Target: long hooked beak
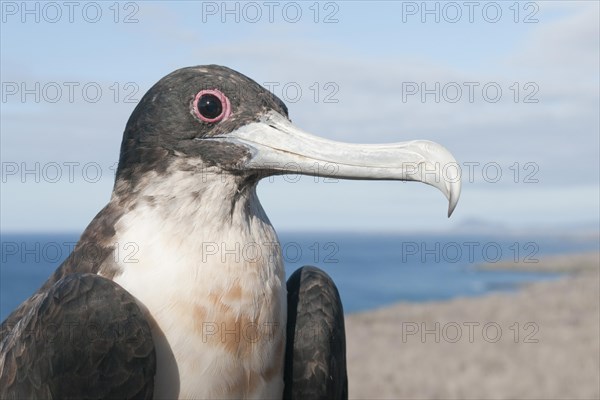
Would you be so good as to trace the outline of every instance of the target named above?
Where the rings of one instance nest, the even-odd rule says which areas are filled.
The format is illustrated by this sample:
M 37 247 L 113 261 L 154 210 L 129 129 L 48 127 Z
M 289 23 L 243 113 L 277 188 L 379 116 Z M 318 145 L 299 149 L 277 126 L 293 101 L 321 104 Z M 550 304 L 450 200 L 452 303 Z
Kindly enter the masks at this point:
M 351 144 L 328 140 L 307 133 L 297 128 L 286 118 L 276 112 L 270 111 L 260 121 L 248 124 L 228 134 L 214 139 L 229 141 L 243 145 L 251 151 L 251 157 L 240 167 L 246 170 L 262 171 L 264 176 L 289 173 L 346 179 L 367 180 L 388 180 L 419 181 L 438 188 L 449 200 L 448 217 L 453 213 L 459 199 L 461 188 L 460 170 L 455 159 L 449 151 L 435 142 L 420 140 L 387 144 Z

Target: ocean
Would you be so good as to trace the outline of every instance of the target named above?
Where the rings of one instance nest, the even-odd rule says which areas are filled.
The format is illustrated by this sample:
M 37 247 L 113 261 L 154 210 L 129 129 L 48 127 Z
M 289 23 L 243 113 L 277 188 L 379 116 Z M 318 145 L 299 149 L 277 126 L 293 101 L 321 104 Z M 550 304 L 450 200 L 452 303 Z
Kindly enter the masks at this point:
M 516 236 L 509 235 L 423 234 L 367 234 L 334 232 L 328 233 L 296 233 L 284 232 L 279 235 L 288 276 L 303 265 L 314 265 L 323 269 L 331 276 L 338 287 L 346 313 L 370 310 L 400 301 L 417 302 L 443 300 L 467 296 L 479 296 L 490 292 L 518 290 L 519 286 L 531 282 L 556 279 L 563 275 L 558 273 L 530 272 L 507 270 L 482 270 L 475 267 L 482 262 L 516 261 L 536 263 L 544 256 L 562 253 L 598 250 L 598 238 L 575 238 L 560 234 Z M 68 255 L 78 239 L 79 234 L 15 234 L 3 233 L 1 241 L 0 288 L 0 320 L 4 320 L 16 307 L 36 290 Z M 251 244 L 238 248 L 216 243 L 205 247 L 206 253 L 227 258 L 241 255 L 253 259 L 261 256 Z M 135 258 L 135 246 L 126 244 L 121 250 L 123 257 Z

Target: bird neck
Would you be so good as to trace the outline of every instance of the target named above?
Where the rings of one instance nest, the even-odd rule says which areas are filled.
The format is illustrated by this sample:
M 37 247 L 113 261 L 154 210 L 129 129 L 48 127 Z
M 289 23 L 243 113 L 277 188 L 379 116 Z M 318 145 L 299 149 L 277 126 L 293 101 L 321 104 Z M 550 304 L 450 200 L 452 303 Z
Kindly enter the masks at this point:
M 206 166 L 201 160 L 185 158 L 172 160 L 164 170 L 149 170 L 134 174 L 129 174 L 117 177 L 112 195 L 111 202 L 129 210 L 141 207 L 152 208 L 156 213 L 189 222 L 194 221 L 198 223 L 218 219 L 222 222 L 231 220 L 236 209 L 242 214 L 249 203 L 255 203 L 262 212 L 256 193 L 257 179 L 229 173 L 215 166 Z
M 256 180 L 226 173 L 216 168 L 184 168 L 180 165 L 163 173 L 148 171 L 134 183 L 117 181 L 111 202 L 124 211 L 123 215 L 115 224 L 115 238 L 117 242 L 135 242 L 140 248 L 140 252 L 153 252 L 158 248 L 163 253 L 170 252 L 175 260 L 181 254 L 195 255 L 206 260 L 207 252 L 219 251 L 213 255 L 215 267 L 224 257 L 228 268 L 245 268 L 257 263 L 244 262 L 250 255 L 243 252 L 260 251 L 265 258 L 258 264 L 267 263 L 272 273 L 282 274 L 283 266 L 278 239 L 256 195 Z

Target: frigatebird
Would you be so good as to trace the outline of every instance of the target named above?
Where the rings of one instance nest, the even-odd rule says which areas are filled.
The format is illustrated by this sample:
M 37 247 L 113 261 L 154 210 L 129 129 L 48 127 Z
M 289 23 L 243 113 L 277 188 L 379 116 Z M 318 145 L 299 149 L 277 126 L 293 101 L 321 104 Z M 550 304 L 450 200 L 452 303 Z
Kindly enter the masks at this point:
M 30 398 L 262 398 L 347 398 L 347 384 L 343 309 L 336 286 L 325 272 L 309 266 L 297 270 L 286 283 L 282 256 L 277 236 L 255 193 L 260 178 L 289 172 L 349 179 L 420 181 L 440 189 L 448 198 L 450 216 L 460 195 L 460 176 L 431 173 L 456 161 L 446 149 L 431 141 L 413 141 L 382 145 L 345 144 L 316 137 L 297 129 L 291 122 L 284 102 L 249 78 L 226 67 L 211 65 L 178 69 L 157 82 L 141 99 L 126 124 L 112 197 L 84 231 L 72 253 L 38 291 L 16 309 L 1 325 L 0 362 L 0 395 L 3 399 Z M 335 168 L 315 168 L 315 163 L 333 163 Z M 122 251 L 126 246 L 135 249 L 135 254 Z

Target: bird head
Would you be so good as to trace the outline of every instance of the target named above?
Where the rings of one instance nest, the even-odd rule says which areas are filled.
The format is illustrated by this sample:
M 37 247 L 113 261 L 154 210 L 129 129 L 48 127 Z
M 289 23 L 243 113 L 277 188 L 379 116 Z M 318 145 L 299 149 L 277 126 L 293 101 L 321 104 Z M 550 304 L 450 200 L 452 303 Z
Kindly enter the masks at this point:
M 449 151 L 437 143 L 422 140 L 385 144 L 349 144 L 329 140 L 304 132 L 291 123 L 286 106 L 280 99 L 251 79 L 226 67 L 210 65 L 183 68 L 173 72 L 160 80 L 145 94 L 130 117 L 124 133 L 116 182 L 134 182 L 150 170 L 160 173 L 168 170 L 171 165 L 194 165 L 241 177 L 241 181 L 254 183 L 267 176 L 289 173 L 348 179 L 420 181 L 438 188 L 449 199 L 448 217 L 458 202 L 461 187 L 460 174 L 456 161 Z

